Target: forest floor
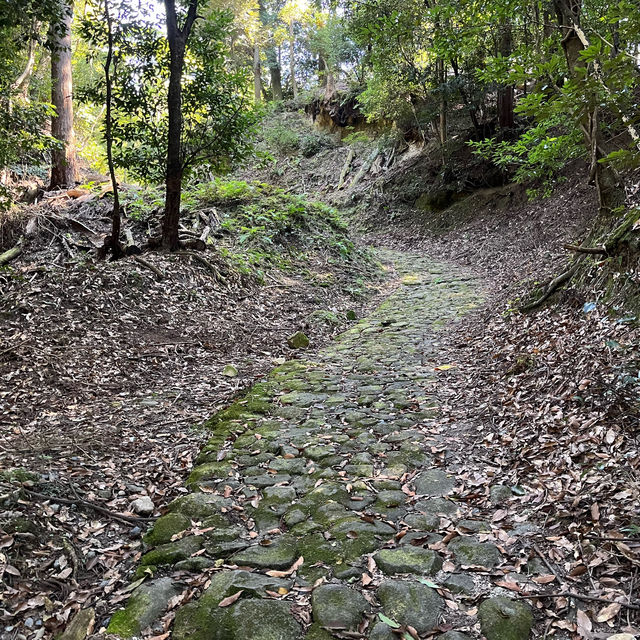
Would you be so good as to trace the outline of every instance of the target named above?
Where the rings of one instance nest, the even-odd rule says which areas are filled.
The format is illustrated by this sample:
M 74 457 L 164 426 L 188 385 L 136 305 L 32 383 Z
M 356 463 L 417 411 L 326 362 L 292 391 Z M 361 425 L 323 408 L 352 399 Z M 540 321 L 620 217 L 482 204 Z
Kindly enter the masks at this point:
M 110 618 L 155 566 L 143 552 L 165 540 L 141 537 L 153 520 L 178 526 L 176 555 L 154 573 L 156 611 L 141 622 L 145 637 L 165 638 L 171 630 L 193 638 L 188 614 L 207 604 L 226 633 L 259 640 L 259 632 L 248 627 L 252 616 L 284 611 L 290 636 L 310 628 L 309 639 L 335 637 L 391 638 L 480 637 L 480 621 L 492 606 L 502 623 L 527 603 L 534 614 L 532 638 L 640 638 L 636 576 L 640 565 L 639 470 L 640 337 L 636 317 L 604 301 L 606 292 L 573 287 L 551 307 L 524 316 L 511 309 L 536 281 L 543 281 L 564 263 L 563 242 L 582 237 L 594 204 L 591 189 L 573 177 L 546 200 L 528 203 L 515 188 L 494 189 L 469 197 L 457 227 L 435 233 L 421 222 L 427 215 L 404 203 L 391 210 L 399 190 L 387 192 L 383 170 L 348 193 L 333 193 L 345 150 L 335 146 L 307 159 L 290 157 L 260 178 L 296 182 L 319 198 L 357 203 L 370 215 L 385 211 L 395 222 L 365 237 L 389 263 L 387 281 L 346 270 L 333 284 L 322 281 L 331 267 L 321 256 L 312 265 L 313 278 L 274 272 L 260 287 L 239 280 L 225 287 L 200 264 L 178 256 L 148 255 L 144 258 L 169 276 L 162 281 L 132 257 L 115 263 L 27 258 L 3 281 L 2 428 L 2 640 L 53 638 L 82 610 L 96 613 L 77 622 L 103 636 Z M 274 410 L 278 429 L 264 417 L 245 419 L 197 456 L 212 431 L 192 428 L 213 416 L 239 418 L 221 411 L 259 380 L 254 406 Z M 303 355 L 287 346 L 287 337 L 299 329 L 311 336 L 311 349 Z M 133 511 L 134 500 L 151 498 L 148 520 Z M 251 574 L 239 574 L 226 560 L 236 552 Z M 169 507 L 204 502 L 206 513 Z M 362 321 L 352 326 L 344 317 L 351 309 Z M 502 639 L 484 624 L 482 632 L 489 640 Z M 214 507 L 233 520 L 223 528 Z M 359 298 L 344 294 L 358 279 Z M 203 471 L 186 484 L 194 463 Z M 201 518 L 212 517 L 221 538 Z M 338 324 L 312 313 L 329 311 Z M 238 370 L 234 377 L 223 375 L 227 364 Z M 273 550 L 269 561 L 255 557 Z

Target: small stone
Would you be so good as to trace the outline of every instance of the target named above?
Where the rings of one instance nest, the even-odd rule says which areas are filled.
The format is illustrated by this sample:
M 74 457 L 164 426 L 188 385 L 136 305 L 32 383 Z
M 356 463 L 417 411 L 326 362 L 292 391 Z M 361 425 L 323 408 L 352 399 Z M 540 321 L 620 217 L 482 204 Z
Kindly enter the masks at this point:
M 464 574 L 451 574 L 441 583 L 454 594 L 461 594 L 470 595 L 474 593 L 475 587 L 475 582 L 471 576 Z
M 489 569 L 491 569 L 501 561 L 501 554 L 496 546 L 490 543 L 480 543 L 467 536 L 458 536 L 448 544 L 447 549 L 453 554 L 456 561 L 464 566 L 480 566 Z
M 313 591 L 312 599 L 313 619 L 325 628 L 336 629 L 356 630 L 361 622 L 364 614 L 368 607 L 368 603 L 362 594 L 349 587 L 336 584 L 321 585 Z
M 434 551 L 415 547 L 404 547 L 397 549 L 384 549 L 376 553 L 374 557 L 376 563 L 381 570 L 386 574 L 407 573 L 422 575 L 433 575 L 439 571 L 442 567 L 442 560 Z
M 147 517 L 152 515 L 154 511 L 155 507 L 153 502 L 148 496 L 144 496 L 135 500 L 131 504 L 131 510 L 136 513 L 144 517 Z
M 352 321 L 358 320 L 357 319 L 357 315 L 355 311 L 353 310 L 349 310 L 346 312 L 346 316 L 347 320 Z
M 298 331 L 287 338 L 287 343 L 290 348 L 295 349 L 307 349 L 310 343 L 309 338 L 302 332 Z
M 437 625 L 442 604 L 442 600 L 435 590 L 420 582 L 408 582 L 396 580 L 391 580 L 383 583 L 379 588 L 377 594 L 380 601 L 385 615 L 399 624 L 413 626 L 420 635 L 433 630 Z
M 93 608 L 87 608 L 77 613 L 61 635 L 59 636 L 59 640 L 83 640 L 92 632 L 95 620 L 95 612 Z M 25 623 L 26 626 L 31 627 L 33 624 L 33 619 L 29 617 Z M 28 620 L 32 621 L 32 625 L 27 625 Z
M 223 368 L 222 375 L 226 377 L 233 378 L 238 376 L 238 370 L 234 365 L 228 364 Z
M 501 485 L 493 485 L 490 489 L 490 500 L 493 505 L 499 505 L 503 504 L 513 496 L 512 492 L 509 486 Z
M 437 640 L 472 640 L 469 636 L 463 633 L 455 631 L 450 631 L 437 637 Z
M 530 607 L 523 603 L 500 597 L 483 600 L 478 609 L 478 615 L 481 625 L 481 631 L 487 640 L 528 640 L 533 622 L 533 617 Z

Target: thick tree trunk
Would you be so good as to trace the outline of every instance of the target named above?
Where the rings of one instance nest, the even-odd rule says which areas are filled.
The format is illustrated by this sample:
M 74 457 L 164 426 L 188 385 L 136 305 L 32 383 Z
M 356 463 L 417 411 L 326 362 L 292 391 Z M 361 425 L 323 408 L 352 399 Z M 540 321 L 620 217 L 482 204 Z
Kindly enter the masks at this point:
M 498 89 L 497 103 L 499 127 L 502 129 L 512 129 L 515 123 L 514 116 L 514 89 L 513 85 L 500 85 Z M 500 44 L 500 53 L 503 58 L 508 58 L 512 52 L 512 29 L 509 21 L 501 25 Z
M 179 249 L 179 224 L 182 180 L 184 169 L 181 151 L 182 122 L 182 79 L 186 46 L 192 27 L 197 15 L 198 0 L 190 0 L 188 12 L 183 29 L 178 28 L 175 0 L 165 0 L 167 35 L 170 51 L 170 73 L 168 95 L 168 135 L 165 206 L 162 227 L 162 246 L 171 251 Z
M 289 22 L 289 34 L 290 54 L 289 58 L 290 74 L 290 78 L 292 89 L 294 99 L 298 97 L 298 89 L 296 81 L 295 72 L 295 45 L 294 22 L 292 18 Z
M 64 14 L 60 28 L 50 30 L 54 49 L 51 60 L 52 102 L 56 109 L 56 114 L 52 119 L 51 128 L 52 136 L 59 140 L 62 148 L 52 151 L 52 164 L 50 189 L 71 187 L 75 184 L 77 177 L 77 161 L 73 123 L 73 98 L 71 35 L 72 13 L 72 4 L 64 5 L 63 10 Z
M 261 76 L 260 53 L 260 49 L 258 44 L 254 42 L 253 55 L 253 65 L 254 87 L 254 101 L 256 105 L 262 102 L 262 81 Z

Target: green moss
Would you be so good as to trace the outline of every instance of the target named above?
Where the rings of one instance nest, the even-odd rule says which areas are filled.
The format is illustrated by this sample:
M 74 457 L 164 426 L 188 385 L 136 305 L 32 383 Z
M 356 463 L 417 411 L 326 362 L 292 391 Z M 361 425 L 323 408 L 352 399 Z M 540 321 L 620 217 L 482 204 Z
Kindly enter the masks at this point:
M 202 544 L 202 540 L 200 537 L 190 536 L 175 542 L 161 545 L 144 555 L 141 559 L 141 565 L 157 566 L 172 565 L 179 561 L 186 559 L 201 548 Z
M 130 598 L 125 609 L 116 611 L 112 617 L 106 632 L 125 638 L 129 638 L 133 636 L 139 636 L 142 630 L 140 627 L 140 619 L 151 604 L 151 598 L 148 593 L 139 592 L 135 592 Z
M 190 528 L 190 519 L 179 513 L 168 513 L 157 520 L 151 529 L 144 537 L 144 542 L 150 546 L 155 546 L 171 542 L 171 538 L 175 535 Z
M 23 468 L 16 468 L 8 470 L 0 471 L 0 479 L 9 483 L 16 483 L 33 482 L 38 480 L 38 474 L 29 471 Z
M 201 481 L 205 480 L 218 479 L 223 480 L 228 477 L 229 473 L 231 470 L 231 465 L 227 462 L 208 462 L 210 463 L 201 464 L 193 468 L 191 473 L 188 478 L 186 483 L 188 487 L 196 484 Z

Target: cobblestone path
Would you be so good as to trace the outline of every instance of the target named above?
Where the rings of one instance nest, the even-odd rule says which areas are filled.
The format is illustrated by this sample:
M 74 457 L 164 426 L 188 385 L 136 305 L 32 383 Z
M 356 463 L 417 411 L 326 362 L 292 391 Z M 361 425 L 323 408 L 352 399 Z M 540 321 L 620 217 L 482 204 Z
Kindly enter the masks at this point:
M 478 303 L 480 286 L 464 272 L 417 255 L 394 253 L 383 257 L 393 259 L 400 282 L 395 292 L 375 311 L 310 359 L 286 362 L 233 405 L 210 420 L 211 435 L 188 481 L 189 493 L 173 502 L 144 539 L 150 550 L 142 557 L 137 577 L 153 576 L 135 591 L 125 607 L 114 615 L 108 630 L 123 637 L 161 634 L 175 612 L 170 635 L 176 640 L 328 640 L 332 638 L 440 638 L 450 640 L 485 637 L 491 640 L 519 640 L 528 638 L 533 618 L 527 605 L 489 591 L 487 573 L 504 562 L 501 550 L 483 534 L 491 528 L 466 502 L 456 498 L 458 482 L 452 470 L 441 467 L 432 435 L 438 400 L 429 394 L 430 383 L 438 373 L 437 332 Z M 201 596 L 181 600 L 187 577 L 198 573 L 209 577 Z M 506 488 L 497 486 L 491 493 L 497 504 Z

